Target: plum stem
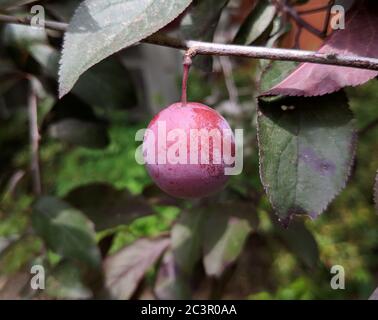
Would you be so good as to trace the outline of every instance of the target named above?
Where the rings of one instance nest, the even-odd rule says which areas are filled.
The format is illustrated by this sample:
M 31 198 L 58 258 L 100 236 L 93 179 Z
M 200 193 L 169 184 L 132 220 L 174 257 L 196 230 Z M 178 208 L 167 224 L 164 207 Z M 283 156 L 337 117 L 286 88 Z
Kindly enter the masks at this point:
M 184 56 L 183 65 L 183 72 L 182 87 L 182 91 L 181 100 L 182 106 L 186 106 L 187 102 L 187 85 L 189 74 L 190 68 L 192 64 L 192 58 L 196 55 L 196 51 L 194 48 L 190 48 L 192 49 L 187 50 Z

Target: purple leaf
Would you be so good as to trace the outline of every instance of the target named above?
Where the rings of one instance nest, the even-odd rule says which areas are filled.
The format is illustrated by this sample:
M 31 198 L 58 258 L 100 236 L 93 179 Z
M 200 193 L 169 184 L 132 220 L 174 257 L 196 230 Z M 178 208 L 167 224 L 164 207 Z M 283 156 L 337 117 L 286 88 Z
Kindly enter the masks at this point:
M 113 297 L 119 299 L 128 299 L 132 296 L 148 269 L 152 267 L 170 244 L 170 239 L 166 238 L 160 238 L 156 239 L 139 239 L 129 246 L 122 249 L 118 252 L 106 258 L 104 264 L 106 283 L 108 289 Z
M 285 79 L 271 89 L 264 93 L 264 95 L 313 96 L 323 95 L 337 91 L 347 86 L 358 86 L 378 76 L 378 71 L 367 70 L 354 68 L 308 63 L 303 63 Z M 362 1 L 347 14 L 345 30 L 336 30 L 319 50 L 318 53 L 326 53 L 340 55 L 378 57 L 378 14 L 377 16 L 378 4 L 376 1 Z

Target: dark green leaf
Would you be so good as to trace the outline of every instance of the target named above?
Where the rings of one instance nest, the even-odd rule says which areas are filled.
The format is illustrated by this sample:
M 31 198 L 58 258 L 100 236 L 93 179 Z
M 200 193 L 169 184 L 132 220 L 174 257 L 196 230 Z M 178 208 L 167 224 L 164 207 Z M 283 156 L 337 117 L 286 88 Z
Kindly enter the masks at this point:
M 94 222 L 96 230 L 100 231 L 106 229 L 114 227 L 123 224 L 128 224 L 137 218 L 152 214 L 154 213 L 153 208 L 149 206 L 143 198 L 139 196 L 133 196 L 126 190 L 116 190 L 110 185 L 98 183 L 82 186 L 75 189 L 66 196 L 65 200 L 82 211 Z
M 17 69 L 13 61 L 8 58 L 1 57 L 0 62 L 0 75 L 2 76 L 5 74 L 13 73 L 18 70 Z
M 83 282 L 82 277 L 80 270 L 78 266 L 68 261 L 62 261 L 53 269 L 49 275 L 46 280 L 46 294 L 50 297 L 61 299 L 88 299 L 92 297 L 92 293 L 90 289 L 85 286 Z
M 34 59 L 43 67 L 43 71 L 49 76 L 52 77 L 57 78 L 58 74 L 59 53 L 56 49 L 49 45 L 44 43 L 37 43 L 33 44 L 29 47 L 29 51 Z
M 84 101 L 90 105 L 108 109 L 113 108 L 123 109 L 129 107 L 133 107 L 136 105 L 137 101 L 135 90 L 128 72 L 120 62 L 116 58 L 112 57 L 99 63 L 93 67 L 84 74 L 82 76 L 73 88 L 72 92 Z
M 203 241 L 203 228 L 208 217 L 206 210 L 198 208 L 184 211 L 181 215 L 180 218 L 171 231 L 172 247 L 174 254 L 175 260 L 179 268 L 183 271 L 185 275 L 191 275 L 194 267 L 200 261 Z
M 86 0 L 81 3 L 69 25 L 68 30 L 65 35 L 64 46 L 61 61 L 59 88 L 60 96 L 62 96 L 69 92 L 80 76 L 92 66 L 114 53 L 135 43 L 147 37 L 160 29 L 176 18 L 179 14 L 185 10 L 192 0 L 109 0 L 105 2 L 102 0 Z
M 298 64 L 296 62 L 286 61 L 271 61 L 267 67 L 264 70 L 261 76 L 260 83 L 260 92 L 265 92 L 284 79 L 295 69 Z
M 32 218 L 33 229 L 43 238 L 46 244 L 50 249 L 64 257 L 84 262 L 90 266 L 96 268 L 100 267 L 100 254 L 96 245 L 94 228 L 92 223 L 78 210 L 73 208 L 65 202 L 56 198 L 48 196 L 43 196 L 35 203 Z
M 257 224 L 251 217 L 256 217 L 253 205 L 240 203 L 232 203 L 212 206 L 209 210 L 209 215 L 206 221 L 206 225 L 204 229 L 203 239 L 204 253 L 204 264 L 207 275 L 216 277 L 220 277 L 228 266 L 236 260 L 242 251 L 246 240 L 252 229 L 252 225 Z
M 202 0 L 194 3 L 189 14 L 189 18 L 184 19 L 182 30 L 186 39 L 210 42 L 212 42 L 222 11 L 229 1 L 230 0 Z M 212 57 L 208 56 L 200 56 L 193 59 L 193 64 L 206 72 L 212 72 Z
M 269 103 L 261 98 L 259 102 L 258 129 L 261 179 L 271 202 L 279 218 L 285 223 L 289 222 L 293 214 L 307 214 L 314 218 L 324 211 L 330 202 L 345 186 L 353 162 L 356 145 L 355 141 L 356 137 L 352 113 L 348 110 L 348 103 L 344 93 L 340 92 L 331 95 L 309 99 L 303 98 L 282 98 Z
M 234 41 L 239 44 L 250 45 L 264 33 L 269 27 L 273 22 L 274 18 L 276 14 L 276 10 L 275 6 L 271 4 L 269 0 L 260 0 L 257 4 L 240 28 Z
M 58 1 L 52 2 L 50 1 L 45 4 L 44 4 L 48 11 L 52 13 L 53 15 L 54 16 L 65 22 L 68 22 L 73 15 L 75 11 L 75 10 L 78 6 L 80 4 L 81 0 L 67 0 L 63 1 Z
M 16 75 L 12 76 L 5 77 L 0 79 L 0 95 L 2 95 L 5 93 L 15 85 L 20 80 L 18 76 Z
M 106 284 L 109 291 L 113 298 L 120 299 L 129 299 L 133 294 L 137 288 L 140 282 L 144 277 L 145 273 L 154 265 L 165 250 L 166 250 L 170 243 L 170 239 L 164 238 L 160 238 L 156 239 L 141 239 L 137 240 L 132 244 L 122 249 L 118 252 L 106 258 L 104 262 L 104 268 L 106 280 Z
M 88 104 L 104 108 L 124 108 L 133 104 L 134 89 L 127 71 L 117 59 L 111 58 L 102 62 L 91 68 L 81 77 L 72 90 L 75 95 Z M 29 51 L 35 60 L 41 65 L 48 76 L 56 78 L 58 77 L 59 54 L 57 50 L 48 44 L 40 43 L 30 45 Z
M 3 96 L 7 91 L 11 89 L 21 80 L 16 66 L 15 65 L 11 60 L 0 58 L 0 96 Z
M 304 223 L 299 221 L 293 221 L 288 229 L 284 229 L 280 226 L 276 225 L 276 231 L 281 239 L 285 242 L 289 250 L 291 250 L 307 267 L 311 268 L 315 268 L 319 261 L 319 252 L 317 243 L 314 237 L 310 231 L 306 227 Z
M 106 128 L 103 124 L 95 122 L 84 121 L 77 119 L 72 118 L 68 118 L 52 123 L 49 127 L 48 132 L 50 137 L 72 144 L 89 148 L 94 148 L 99 149 L 104 148 L 108 145 L 109 141 L 108 134 Z

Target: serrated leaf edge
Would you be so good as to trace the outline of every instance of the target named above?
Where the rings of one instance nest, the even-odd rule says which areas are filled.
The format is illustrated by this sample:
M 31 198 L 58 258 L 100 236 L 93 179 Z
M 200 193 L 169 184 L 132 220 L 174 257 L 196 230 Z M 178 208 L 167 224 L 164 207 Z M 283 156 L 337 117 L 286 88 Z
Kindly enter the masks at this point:
M 89 63 L 88 66 L 84 66 L 84 70 L 75 81 L 72 85 L 67 87 L 62 87 L 61 79 L 62 75 L 63 60 L 66 55 L 66 36 L 69 31 L 71 23 L 76 16 L 78 12 L 84 4 L 88 2 L 88 0 L 84 0 L 76 9 L 70 21 L 68 29 L 64 35 L 63 43 L 61 53 L 61 57 L 59 61 L 59 68 L 58 72 L 59 84 L 59 90 L 58 95 L 59 99 L 63 98 L 73 87 L 77 82 L 82 74 L 95 65 L 103 60 L 107 58 L 106 57 L 98 61 L 93 64 Z M 190 0 L 186 6 L 184 7 L 182 11 L 177 13 L 174 17 L 165 24 L 158 27 L 157 30 L 150 32 L 145 36 L 136 38 L 138 39 L 130 43 L 125 43 L 122 48 L 112 53 L 114 54 L 124 49 L 149 37 L 154 34 L 167 25 L 175 19 L 184 11 L 190 6 L 192 0 Z
M 330 204 L 340 193 L 346 186 L 350 178 L 357 151 L 357 147 L 358 133 L 355 126 L 352 133 L 352 137 L 351 142 L 349 146 L 349 151 L 352 153 L 349 159 L 348 168 L 344 181 L 344 182 L 336 191 L 333 196 L 319 211 L 314 214 L 305 213 L 301 214 L 293 213 L 289 214 L 286 218 L 282 219 L 278 214 L 278 211 L 272 200 L 272 196 L 265 182 L 263 171 L 263 163 L 264 155 L 261 147 L 261 143 L 259 134 L 260 130 L 260 123 L 259 119 L 262 117 L 262 112 L 259 107 L 259 99 L 257 98 L 257 138 L 258 145 L 259 165 L 259 173 L 261 182 L 263 186 L 265 192 L 274 211 L 275 216 L 277 216 L 279 221 L 283 227 L 288 228 L 293 217 L 297 215 L 301 215 L 308 216 L 312 220 L 314 220 L 320 215 L 328 208 Z M 345 94 L 348 106 L 349 112 L 353 115 L 349 105 L 349 102 Z

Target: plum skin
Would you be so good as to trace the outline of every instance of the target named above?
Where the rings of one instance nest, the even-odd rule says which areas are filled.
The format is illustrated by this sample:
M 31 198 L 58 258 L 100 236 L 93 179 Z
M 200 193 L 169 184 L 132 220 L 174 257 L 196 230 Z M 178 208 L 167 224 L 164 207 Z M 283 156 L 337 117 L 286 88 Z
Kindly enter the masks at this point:
M 210 160 L 210 164 L 170 164 L 146 163 L 145 165 L 148 172 L 153 181 L 165 192 L 170 195 L 179 198 L 199 198 L 208 196 L 219 191 L 224 188 L 230 177 L 224 174 L 224 170 L 227 165 L 222 160 L 221 164 L 213 164 Z M 164 109 L 153 118 L 148 127 L 154 134 L 157 137 L 158 128 L 157 121 L 165 121 L 167 132 L 174 129 L 183 129 L 189 138 L 189 129 L 217 129 L 221 132 L 225 129 L 231 130 L 229 125 L 225 119 L 217 112 L 213 109 L 203 104 L 198 103 L 188 102 L 185 106 L 181 103 L 175 103 Z M 158 142 L 156 137 L 155 145 L 156 149 L 156 154 L 160 152 L 166 153 L 170 143 L 171 142 L 167 142 L 167 148 L 158 150 L 157 146 Z M 231 150 L 235 150 L 234 138 L 232 134 L 231 141 Z M 148 147 L 145 138 L 143 147 Z M 212 146 L 209 155 L 212 160 Z M 200 145 L 198 151 L 200 155 L 201 145 Z

